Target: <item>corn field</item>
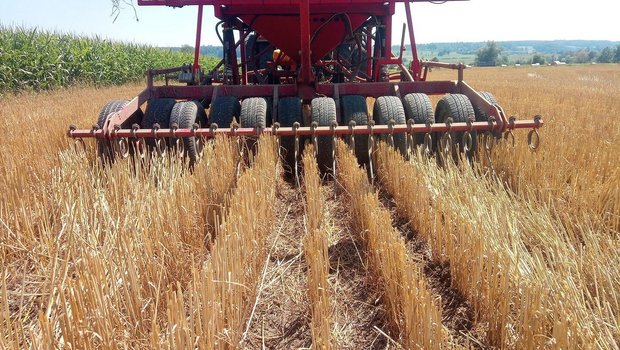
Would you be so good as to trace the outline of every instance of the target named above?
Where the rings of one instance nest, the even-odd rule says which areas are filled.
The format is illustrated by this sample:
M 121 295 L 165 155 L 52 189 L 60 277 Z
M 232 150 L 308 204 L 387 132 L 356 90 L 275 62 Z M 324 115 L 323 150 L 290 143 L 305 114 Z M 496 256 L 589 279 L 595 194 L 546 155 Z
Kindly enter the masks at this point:
M 63 90 L 40 92 L 26 91 L 1 100 L 0 189 L 0 348 L 135 349 L 465 349 L 616 349 L 620 345 L 620 127 L 616 120 L 620 113 L 620 65 L 472 69 L 466 72 L 466 81 L 479 90 L 493 92 L 506 112 L 527 117 L 540 113 L 545 117 L 541 147 L 533 152 L 526 143 L 527 131 L 515 132 L 515 142 L 499 142 L 488 157 L 475 162 L 441 162 L 418 151 L 405 157 L 380 141 L 374 156 L 374 178 L 370 178 L 344 141 L 336 141 L 336 176 L 321 175 L 311 143 L 298 158 L 303 169 L 299 186 L 286 174 L 276 138 L 264 137 L 249 143 L 250 148 L 240 155 L 236 139 L 216 138 L 206 144 L 203 158 L 190 173 L 180 157 L 153 157 L 144 162 L 125 158 L 108 167 L 99 164 L 93 145 L 76 153 L 64 133 L 70 123 L 90 125 L 106 101 L 131 96 L 142 87 L 130 84 L 116 87 L 71 87 Z M 432 79 L 452 78 L 453 72 L 433 71 Z
M 144 72 L 149 69 L 176 67 L 193 63 L 193 54 L 179 52 L 138 44 L 117 42 L 97 37 L 86 37 L 19 27 L 9 27 L 0 25 L 0 93 L 15 92 L 26 90 L 38 91 L 71 86 L 76 84 L 103 85 L 119 85 L 140 80 L 144 77 Z M 214 65 L 213 58 L 203 58 L 201 63 L 206 69 Z

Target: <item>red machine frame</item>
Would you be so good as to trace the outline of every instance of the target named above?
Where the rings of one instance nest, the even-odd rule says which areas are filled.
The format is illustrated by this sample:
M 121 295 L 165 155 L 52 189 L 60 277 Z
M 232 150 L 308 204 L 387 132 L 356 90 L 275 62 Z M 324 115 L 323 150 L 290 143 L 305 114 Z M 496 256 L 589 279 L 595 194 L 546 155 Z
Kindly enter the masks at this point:
M 110 115 L 102 128 L 90 130 L 71 129 L 67 135 L 74 138 L 92 137 L 113 139 L 120 138 L 204 136 L 209 137 L 222 133 L 228 135 L 254 135 L 258 133 L 275 133 L 279 135 L 306 135 L 392 133 L 404 132 L 421 133 L 475 130 L 503 132 L 520 128 L 538 129 L 544 124 L 541 118 L 525 121 L 509 120 L 500 106 L 490 103 L 462 80 L 465 65 L 420 61 L 417 54 L 411 14 L 411 2 L 424 2 L 429 0 L 292 0 L 137 0 L 140 6 L 170 6 L 177 7 L 193 5 L 198 6 L 195 56 L 192 66 L 147 71 L 147 88 L 121 110 Z M 129 119 L 136 111 L 150 99 L 163 98 L 173 98 L 179 100 L 200 100 L 209 102 L 220 96 L 234 96 L 240 99 L 251 97 L 270 97 L 273 102 L 272 114 L 277 115 L 278 100 L 285 97 L 297 96 L 306 103 L 316 96 L 326 96 L 334 98 L 337 108 L 340 95 L 360 95 L 368 97 L 376 97 L 389 95 L 401 97 L 414 92 L 432 95 L 455 93 L 466 95 L 473 105 L 488 113 L 490 122 L 417 124 L 400 125 L 309 127 L 291 128 L 227 128 L 161 129 L 119 130 L 119 126 Z M 313 72 L 313 66 L 339 65 L 337 61 L 323 61 L 324 47 L 313 45 L 312 39 L 321 33 L 312 33 L 311 28 L 322 28 L 316 16 L 345 12 L 350 17 L 357 12 L 378 17 L 375 35 L 368 29 L 366 47 L 367 56 L 374 52 L 372 59 L 367 59 L 364 78 L 342 83 L 318 82 Z M 298 73 L 281 73 L 281 79 L 295 74 L 294 81 L 282 84 L 250 84 L 248 64 L 243 43 L 250 27 L 241 18 L 254 22 L 259 15 L 269 16 L 290 15 L 298 16 L 299 41 L 282 43 L 291 47 L 299 46 L 299 52 L 290 54 L 300 65 Z M 225 30 L 239 30 L 239 40 L 225 43 L 225 56 L 208 76 L 210 80 L 207 85 L 200 85 L 201 69 L 199 62 L 203 9 L 205 5 L 214 6 L 216 17 L 222 19 Z M 397 57 L 391 53 L 392 21 L 396 3 L 403 1 L 408 24 L 402 28 L 401 53 Z M 153 83 L 157 75 L 167 75 L 176 72 L 191 72 L 193 83 L 186 86 L 171 85 L 157 86 Z M 432 67 L 455 69 L 459 75 L 457 81 L 426 81 L 428 70 Z M 407 29 L 413 56 L 410 68 L 403 65 L 404 37 Z M 382 67 L 393 64 L 401 69 L 400 74 L 382 75 Z M 231 75 L 222 79 L 216 71 L 227 64 Z M 376 42 L 378 30 L 382 30 L 380 43 Z M 241 52 L 241 62 L 236 57 L 237 46 Z M 359 22 L 359 17 L 348 20 Z M 318 55 L 313 54 L 312 49 L 319 51 Z

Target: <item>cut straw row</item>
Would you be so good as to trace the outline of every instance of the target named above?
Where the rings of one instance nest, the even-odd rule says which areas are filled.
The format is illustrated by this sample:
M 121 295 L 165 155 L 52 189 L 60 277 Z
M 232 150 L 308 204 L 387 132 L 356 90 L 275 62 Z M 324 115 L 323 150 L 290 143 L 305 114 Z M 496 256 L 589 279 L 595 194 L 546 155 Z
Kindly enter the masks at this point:
M 344 143 L 339 142 L 337 149 L 337 159 L 339 166 L 338 180 L 351 197 L 351 209 L 354 223 L 362 233 L 362 239 L 365 244 L 368 255 L 370 269 L 384 291 L 384 300 L 392 329 L 392 334 L 405 349 L 421 348 L 428 349 L 445 349 L 449 343 L 448 331 L 442 324 L 440 301 L 435 299 L 419 267 L 407 256 L 404 240 L 398 230 L 392 227 L 391 216 L 388 210 L 380 207 L 378 196 L 368 181 L 366 172 L 358 167 L 356 159 Z
M 311 325 L 313 344 L 314 349 L 331 349 L 330 330 L 330 314 L 328 277 L 329 271 L 328 241 L 324 224 L 324 208 L 318 168 L 313 146 L 308 144 L 303 154 L 304 176 L 304 184 L 306 199 L 306 235 L 304 241 L 304 254 L 308 269 L 308 292 L 311 305 Z
M 454 286 L 470 301 L 475 312 L 475 321 L 488 324 L 488 341 L 491 345 L 504 348 L 563 348 L 614 347 L 618 329 L 611 300 L 618 298 L 592 294 L 587 286 L 587 262 L 581 261 L 584 252 L 575 250 L 565 229 L 548 211 L 521 201 L 495 180 L 482 178 L 469 166 L 458 168 L 451 163 L 440 169 L 435 162 L 419 155 L 407 163 L 395 151 L 381 146 L 377 156 L 378 170 L 381 183 L 395 200 L 399 213 L 410 220 L 410 225 L 431 247 L 433 260 L 449 263 Z M 607 290 L 609 277 L 614 276 L 613 268 L 605 268 L 607 279 L 595 283 Z
M 252 167 L 240 177 L 237 188 L 231 198 L 227 214 L 217 229 L 217 237 L 211 251 L 211 256 L 201 269 L 198 265 L 192 269 L 192 278 L 185 292 L 178 287 L 169 289 L 167 297 L 167 327 L 152 333 L 152 347 L 215 349 L 234 348 L 242 346 L 246 331 L 249 327 L 248 320 L 256 295 L 262 269 L 266 256 L 266 236 L 272 231 L 275 212 L 275 183 L 278 173 L 276 165 L 278 155 L 274 140 L 270 138 L 264 138 L 259 141 L 258 153 L 254 158 Z
M 43 349 L 68 344 L 77 348 L 126 346 L 137 347 L 148 343 L 152 329 L 166 324 L 166 292 L 169 286 L 174 289 L 177 282 L 184 285 L 192 279 L 192 267 L 198 265 L 207 258 L 210 239 L 208 214 L 225 206 L 225 196 L 234 185 L 235 144 L 223 138 L 207 145 L 203 162 L 198 165 L 194 174 L 189 177 L 183 165 L 166 159 L 153 159 L 146 165 L 127 160 L 106 168 L 94 167 L 67 151 L 60 154 L 60 167 L 52 170 L 48 201 L 40 208 L 49 210 L 45 216 L 36 205 L 31 210 L 48 221 L 31 222 L 8 222 L 12 227 L 21 227 L 15 247 L 28 246 L 38 241 L 31 253 L 28 272 L 15 263 L 19 251 L 3 253 L 15 254 L 12 263 L 2 264 L 8 274 L 3 282 L 12 286 L 11 292 L 4 296 L 0 307 L 11 308 L 10 320 L 5 319 L 0 330 L 0 341 L 7 340 L 6 348 L 22 348 L 29 344 Z

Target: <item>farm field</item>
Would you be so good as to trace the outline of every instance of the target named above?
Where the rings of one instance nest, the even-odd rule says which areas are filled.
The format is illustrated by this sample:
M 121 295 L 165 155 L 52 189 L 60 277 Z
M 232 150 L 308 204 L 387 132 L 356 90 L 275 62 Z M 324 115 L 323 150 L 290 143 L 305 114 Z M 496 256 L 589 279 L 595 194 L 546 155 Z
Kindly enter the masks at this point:
M 74 152 L 65 134 L 69 124 L 90 127 L 106 101 L 131 97 L 142 89 L 141 84 L 118 87 L 77 87 L 54 91 L 4 96 L 0 101 L 0 189 L 0 349 L 42 348 L 116 348 L 367 349 L 449 349 L 453 348 L 560 349 L 611 349 L 620 347 L 620 128 L 620 65 L 484 68 L 465 70 L 465 81 L 480 91 L 491 91 L 508 114 L 528 118 L 540 113 L 544 118 L 540 148 L 532 153 L 526 142 L 527 131 L 515 132 L 515 144 L 499 142 L 488 159 L 472 167 L 437 163 L 417 153 L 406 160 L 383 144 L 375 156 L 376 179 L 368 179 L 343 141 L 336 146 L 336 179 L 321 177 L 310 145 L 299 160 L 304 169 L 300 188 L 284 176 L 274 138 L 261 138 L 254 155 L 240 158 L 235 140 L 213 139 L 192 174 L 178 159 L 154 158 L 146 167 L 128 159 L 116 162 L 112 167 L 100 167 L 92 143 L 85 154 Z M 431 79 L 456 79 L 455 71 L 432 71 Z

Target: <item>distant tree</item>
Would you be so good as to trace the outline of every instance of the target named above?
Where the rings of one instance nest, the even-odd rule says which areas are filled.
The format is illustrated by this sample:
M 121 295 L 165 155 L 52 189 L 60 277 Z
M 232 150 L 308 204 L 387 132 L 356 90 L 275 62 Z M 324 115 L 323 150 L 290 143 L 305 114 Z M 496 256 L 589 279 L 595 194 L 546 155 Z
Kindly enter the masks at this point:
M 488 41 L 486 46 L 482 48 L 477 52 L 477 56 L 475 62 L 477 66 L 485 67 L 498 65 L 498 60 L 501 53 L 501 48 L 493 41 Z
M 600 63 L 612 63 L 614 60 L 615 51 L 610 47 L 605 47 L 601 52 L 598 57 L 597 62 Z
M 619 44 L 616 48 L 614 59 L 615 64 L 616 63 L 620 63 L 620 46 Z
M 533 55 L 531 63 L 534 64 L 539 64 L 544 65 L 545 63 L 545 57 L 542 55 L 537 53 Z
M 588 54 L 589 62 L 594 62 L 596 61 L 598 57 L 598 53 L 595 51 L 589 51 Z
M 434 62 L 439 62 L 439 60 L 437 56 L 434 57 L 430 60 Z
M 583 49 L 578 51 L 577 51 L 572 54 L 569 60 L 570 63 L 586 63 L 591 62 L 590 59 L 589 53 L 587 50 Z

